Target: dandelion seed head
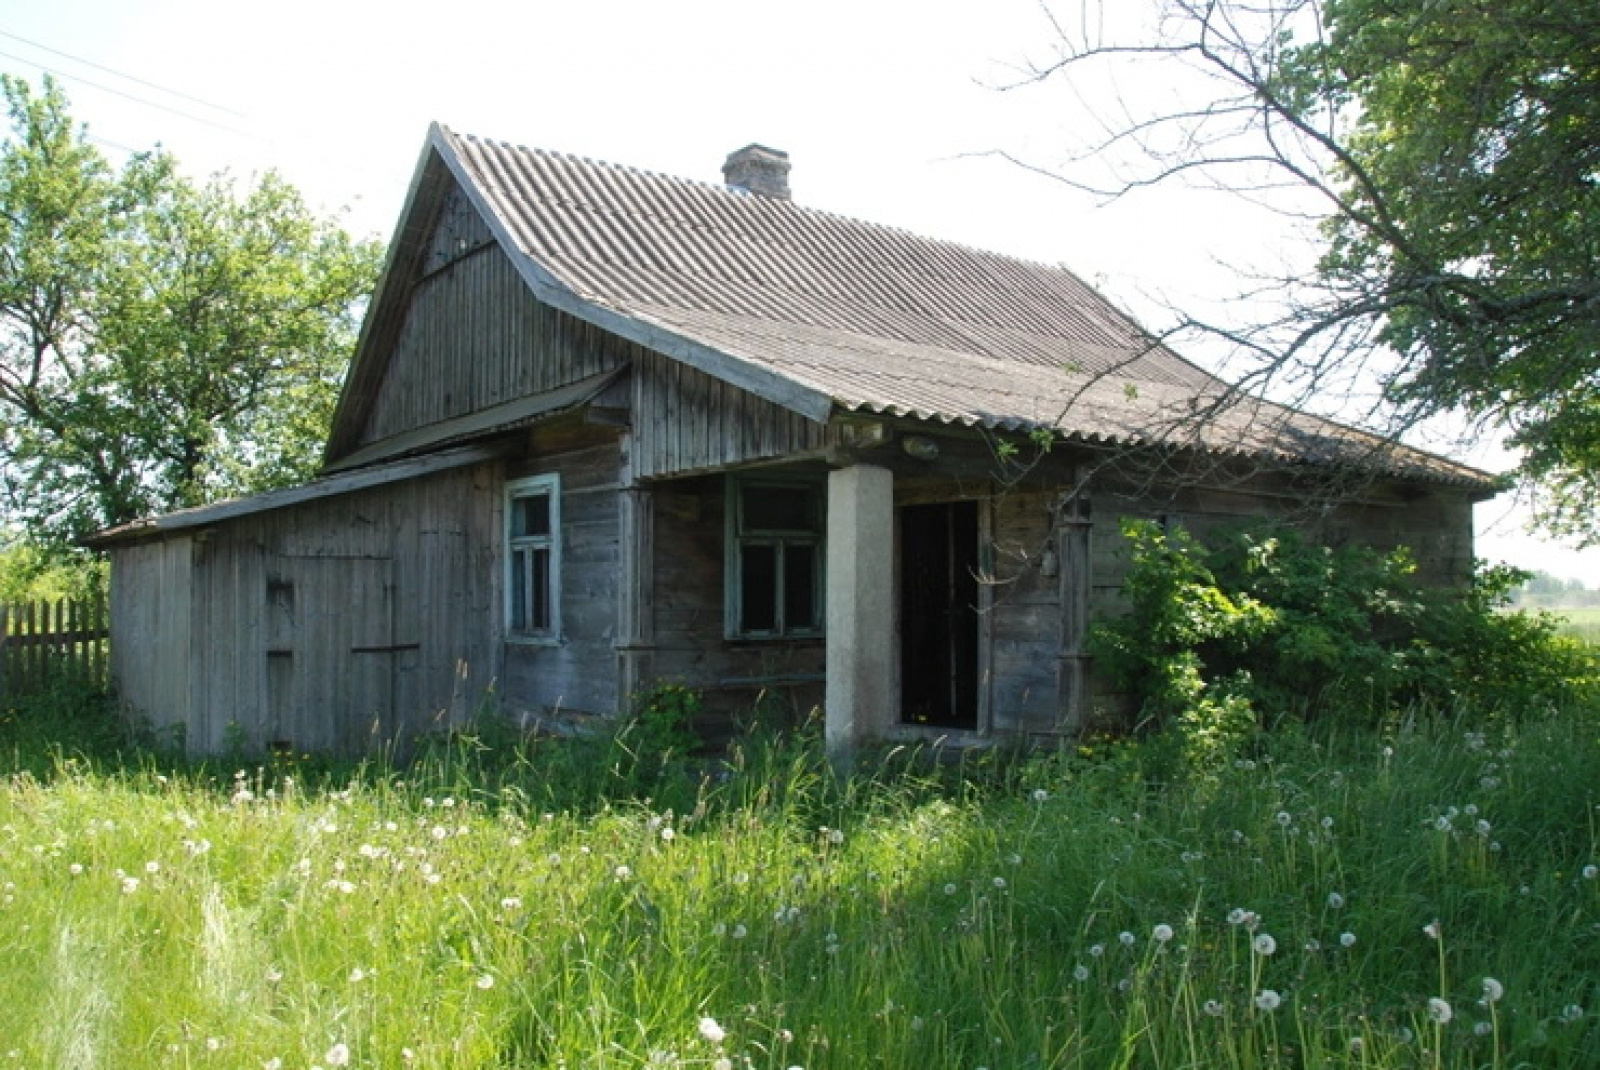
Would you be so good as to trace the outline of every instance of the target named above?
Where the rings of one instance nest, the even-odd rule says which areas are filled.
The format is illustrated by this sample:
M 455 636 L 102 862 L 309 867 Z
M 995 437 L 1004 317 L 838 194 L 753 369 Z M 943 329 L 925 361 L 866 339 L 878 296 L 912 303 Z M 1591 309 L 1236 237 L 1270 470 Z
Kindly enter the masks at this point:
M 1501 982 L 1492 977 L 1483 977 L 1482 984 L 1483 1002 L 1492 1003 L 1499 1001 L 1504 995 L 1504 988 Z
M 944 895 L 950 896 L 955 894 L 957 890 L 956 884 L 952 883 L 946 883 L 943 888 Z
M 1281 996 L 1273 989 L 1262 989 L 1254 998 L 1255 1005 L 1259 1010 L 1270 1013 L 1278 1008 L 1281 1004 Z
M 708 1016 L 700 1018 L 698 1025 L 698 1031 L 703 1038 L 713 1044 L 722 1044 L 726 1038 L 726 1032 L 714 1018 Z
M 1256 935 L 1252 941 L 1252 947 L 1256 954 L 1263 956 L 1271 956 L 1277 951 L 1277 941 L 1269 934 L 1263 932 Z
M 1152 938 L 1159 943 L 1168 943 L 1174 936 L 1174 931 L 1170 925 L 1162 923 L 1155 926 L 1152 932 Z
M 1339 892 L 1335 891 L 1328 894 L 1327 901 L 1328 908 L 1335 910 L 1342 909 L 1346 903 L 1345 897 Z
M 1118 939 L 1121 944 L 1126 947 L 1131 947 L 1136 943 L 1136 938 L 1132 932 L 1128 931 L 1124 931 L 1118 934 Z
M 1449 1023 L 1453 1017 L 1453 1009 L 1447 1001 L 1439 997 L 1433 997 L 1428 1000 L 1427 1013 L 1429 1020 L 1441 1025 Z
M 330 1047 L 324 1056 L 324 1061 L 331 1067 L 343 1067 L 349 1065 L 351 1057 L 350 1049 L 345 1043 L 339 1042 Z
M 493 988 L 496 982 L 492 974 L 485 973 L 479 976 L 475 982 L 476 987 L 481 990 L 488 990 Z
M 1590 880 L 1594 880 L 1600 877 L 1600 867 L 1593 864 L 1589 864 L 1584 866 L 1581 872 L 1584 879 Z
M 1281 827 L 1287 827 L 1293 823 L 1293 817 L 1288 811 L 1279 811 L 1274 818 L 1277 824 Z
M 1073 973 L 1074 979 L 1080 983 L 1085 982 L 1090 978 L 1090 970 L 1085 966 L 1080 964 L 1075 967 Z
M 1339 942 L 1343 948 L 1349 948 L 1355 945 L 1357 938 L 1353 932 L 1346 931 L 1342 933 L 1339 938 Z
M 1435 919 L 1423 928 L 1423 932 L 1432 939 L 1439 939 L 1442 934 L 1442 928 L 1439 920 Z
M 1032 791 L 1031 796 L 1032 800 L 1036 803 L 1043 803 L 1049 799 L 1049 792 L 1042 788 L 1037 788 Z

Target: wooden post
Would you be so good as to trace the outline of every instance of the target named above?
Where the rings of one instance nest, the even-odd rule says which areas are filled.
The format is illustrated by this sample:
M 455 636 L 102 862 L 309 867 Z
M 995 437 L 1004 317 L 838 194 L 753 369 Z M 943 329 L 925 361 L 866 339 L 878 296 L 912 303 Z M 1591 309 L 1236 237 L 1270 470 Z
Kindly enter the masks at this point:
M 1084 493 L 1062 498 L 1056 505 L 1056 522 L 1061 622 L 1058 685 L 1059 712 L 1057 730 L 1074 730 L 1082 727 L 1087 716 L 1089 655 L 1086 648 L 1090 606 L 1090 539 L 1092 528 L 1090 502 Z
M 654 622 L 654 508 L 652 491 L 637 485 L 623 489 L 619 503 L 619 543 L 621 570 L 618 586 L 618 711 L 626 711 L 634 694 L 649 686 L 654 676 L 655 631 Z

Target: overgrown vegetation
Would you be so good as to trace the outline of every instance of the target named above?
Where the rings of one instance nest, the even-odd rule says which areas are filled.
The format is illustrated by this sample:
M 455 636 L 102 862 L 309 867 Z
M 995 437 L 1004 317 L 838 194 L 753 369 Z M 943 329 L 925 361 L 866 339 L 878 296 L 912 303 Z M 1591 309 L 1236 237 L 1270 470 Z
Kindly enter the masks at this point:
M 1421 714 L 1372 732 L 1332 719 L 1264 735 L 1215 782 L 1152 779 L 1151 743 L 1101 743 L 1048 755 L 990 753 L 961 765 L 891 750 L 852 780 L 835 779 L 811 736 L 754 738 L 727 759 L 676 758 L 634 779 L 626 730 L 615 740 L 522 740 L 491 721 L 398 767 L 318 765 L 295 756 L 237 767 L 183 767 L 129 741 L 80 738 L 39 769 L 40 744 L 65 711 L 51 705 L 9 711 L 0 761 L 30 768 L 0 777 L 0 997 L 7 1009 L 0 1066 L 287 1067 L 981 1067 L 1593 1067 L 1600 1059 L 1599 730 L 1593 710 L 1522 710 L 1481 723 Z
M 1429 589 L 1416 582 L 1414 561 L 1405 550 L 1381 553 L 1358 545 L 1335 549 L 1317 545 L 1285 528 L 1240 529 L 1218 536 L 1208 547 L 1182 529 L 1166 531 L 1152 522 L 1135 520 L 1124 525 L 1132 560 L 1124 587 L 1129 612 L 1095 627 L 1090 641 L 1099 667 L 1135 696 L 1143 727 L 1164 729 L 1190 771 L 1216 771 L 1242 750 L 1261 728 L 1287 720 L 1336 719 L 1373 730 L 1409 712 L 1472 709 L 1480 716 L 1593 703 L 1600 698 L 1600 663 L 1590 646 L 1558 634 L 1559 620 L 1545 615 L 1501 612 L 1523 574 L 1504 567 L 1481 568 L 1467 589 Z

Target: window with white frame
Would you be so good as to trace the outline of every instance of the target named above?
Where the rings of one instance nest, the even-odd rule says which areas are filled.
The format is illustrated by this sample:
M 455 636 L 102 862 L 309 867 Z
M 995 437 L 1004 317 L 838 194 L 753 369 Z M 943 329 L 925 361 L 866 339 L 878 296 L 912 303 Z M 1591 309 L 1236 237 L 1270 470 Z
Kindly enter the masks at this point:
M 727 594 L 726 631 L 730 638 L 773 638 L 821 636 L 824 623 L 823 548 L 823 490 L 821 482 L 756 478 L 730 478 L 728 483 L 726 585 Z
M 557 642 L 560 637 L 560 494 L 559 475 L 551 474 L 516 480 L 506 485 L 505 538 L 506 631 L 509 639 L 536 642 Z

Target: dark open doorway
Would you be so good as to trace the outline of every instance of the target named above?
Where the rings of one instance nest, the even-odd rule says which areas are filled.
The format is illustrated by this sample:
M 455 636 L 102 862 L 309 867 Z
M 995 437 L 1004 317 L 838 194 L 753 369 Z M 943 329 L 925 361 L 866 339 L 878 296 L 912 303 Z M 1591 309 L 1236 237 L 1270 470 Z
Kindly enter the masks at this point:
M 978 510 L 975 501 L 961 502 L 908 506 L 900 508 L 901 656 L 902 718 L 907 723 L 970 730 L 978 728 Z

